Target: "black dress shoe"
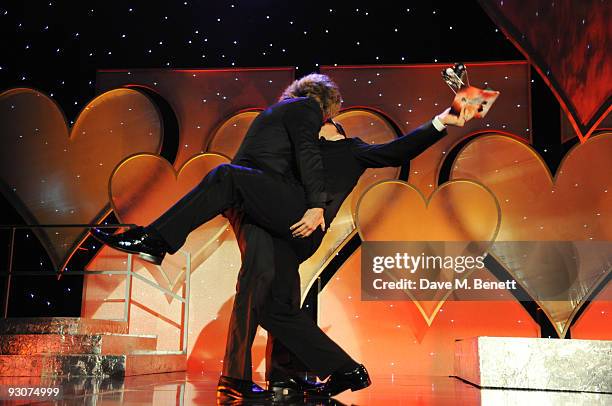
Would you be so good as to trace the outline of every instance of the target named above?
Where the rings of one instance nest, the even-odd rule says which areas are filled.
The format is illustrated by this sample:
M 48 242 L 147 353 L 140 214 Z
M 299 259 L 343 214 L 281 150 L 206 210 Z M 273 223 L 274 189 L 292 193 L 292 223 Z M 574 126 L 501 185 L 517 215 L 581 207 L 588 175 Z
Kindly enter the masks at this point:
M 366 388 L 371 385 L 371 381 L 368 372 L 362 364 L 359 364 L 356 368 L 348 372 L 334 372 L 329 378 L 318 390 L 307 393 L 307 397 L 312 399 L 323 398 L 329 398 L 335 396 L 348 389 L 355 391 Z
M 234 378 L 225 376 L 221 376 L 218 383 L 217 390 L 217 397 L 219 401 L 229 400 L 230 401 L 245 401 L 250 403 L 262 401 L 260 402 L 272 401 L 273 397 L 273 392 L 265 390 L 258 385 L 251 381 Z
M 312 381 L 297 377 L 287 378 L 280 380 L 271 380 L 268 384 L 268 390 L 274 392 L 274 401 L 284 401 L 302 398 L 309 393 L 314 393 L 323 386 L 323 383 Z
M 154 235 L 152 231 L 148 230 L 143 227 L 136 227 L 125 232 L 117 234 L 113 234 L 107 233 L 97 228 L 90 229 L 90 232 L 96 239 L 109 246 L 120 251 L 136 254 L 144 260 L 157 265 L 161 264 L 168 249 L 167 244 L 158 236 Z

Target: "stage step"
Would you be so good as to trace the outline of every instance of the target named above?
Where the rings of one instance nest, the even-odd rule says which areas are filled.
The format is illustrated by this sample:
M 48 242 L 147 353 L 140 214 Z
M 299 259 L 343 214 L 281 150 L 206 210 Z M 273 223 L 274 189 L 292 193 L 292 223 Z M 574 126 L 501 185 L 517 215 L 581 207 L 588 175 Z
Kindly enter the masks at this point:
M 111 320 L 91 319 L 76 317 L 39 317 L 35 318 L 8 318 L 0 321 L 0 334 L 68 334 L 72 335 L 81 334 L 90 334 L 113 333 L 124 334 L 128 333 L 128 325 L 127 321 Z
M 184 371 L 186 366 L 186 355 L 181 352 L 173 351 L 139 351 L 134 353 L 117 355 L 108 354 L 104 355 L 82 354 L 48 354 L 26 355 L 0 355 L 0 376 L 35 376 L 44 377 L 67 376 L 126 376 L 167 372 Z
M 455 376 L 482 388 L 492 388 L 565 391 L 606 393 L 612 393 L 612 341 L 597 340 L 498 337 L 476 337 L 467 339 L 455 340 Z
M 55 377 L 60 376 L 83 377 L 116 377 L 180 371 L 184 371 L 186 367 L 186 355 L 178 351 L 156 351 L 157 337 L 153 335 L 144 335 L 128 334 L 128 323 L 123 321 L 86 319 L 73 317 L 55 317 L 51 318 L 13 318 L 0 320 L 0 377 Z
M 0 335 L 0 355 L 65 354 L 69 353 L 76 354 L 130 354 L 137 350 L 156 350 L 157 337 L 153 335 L 141 335 L 125 334 L 105 333 L 103 334 L 11 334 Z

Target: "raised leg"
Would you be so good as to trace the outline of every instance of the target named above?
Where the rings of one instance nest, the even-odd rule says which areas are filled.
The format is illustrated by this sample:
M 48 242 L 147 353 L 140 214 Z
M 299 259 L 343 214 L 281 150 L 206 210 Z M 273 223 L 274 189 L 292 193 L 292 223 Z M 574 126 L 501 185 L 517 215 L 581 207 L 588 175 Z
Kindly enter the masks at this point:
M 230 164 L 223 164 L 214 169 L 194 188 L 148 227 L 158 233 L 169 246 L 168 252 L 174 253 L 183 245 L 189 233 L 207 221 L 231 208 L 242 209 L 253 222 L 275 235 L 290 238 L 289 227 L 300 219 L 306 209 L 305 199 L 303 189 L 300 185 L 282 181 L 271 177 L 258 170 Z

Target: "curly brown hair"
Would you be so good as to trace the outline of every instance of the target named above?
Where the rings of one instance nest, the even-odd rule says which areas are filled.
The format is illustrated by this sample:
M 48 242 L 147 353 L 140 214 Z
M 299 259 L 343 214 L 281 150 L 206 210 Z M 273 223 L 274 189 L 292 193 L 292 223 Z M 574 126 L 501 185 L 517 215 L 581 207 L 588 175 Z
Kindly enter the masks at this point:
M 316 100 L 319 104 L 323 112 L 324 117 L 332 117 L 339 113 L 342 100 L 338 86 L 328 75 L 312 73 L 296 80 L 284 90 L 280 98 L 282 100 L 297 97 L 310 97 Z

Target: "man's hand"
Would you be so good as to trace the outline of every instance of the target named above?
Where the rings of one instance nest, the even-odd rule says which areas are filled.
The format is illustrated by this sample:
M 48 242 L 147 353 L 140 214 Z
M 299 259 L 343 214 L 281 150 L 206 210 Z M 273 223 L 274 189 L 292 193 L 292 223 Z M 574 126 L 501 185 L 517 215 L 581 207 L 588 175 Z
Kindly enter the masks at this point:
M 474 116 L 477 111 L 478 106 L 464 103 L 461 111 L 459 115 L 455 115 L 450 113 L 450 108 L 447 108 L 442 114 L 438 115 L 438 119 L 445 125 L 450 125 L 454 126 L 463 127 L 467 121 L 471 120 Z
M 303 238 L 308 236 L 317 229 L 317 227 L 321 226 L 322 231 L 325 231 L 325 222 L 323 214 L 325 210 L 322 208 L 311 208 L 306 211 L 301 220 L 290 227 L 293 237 L 299 237 Z

